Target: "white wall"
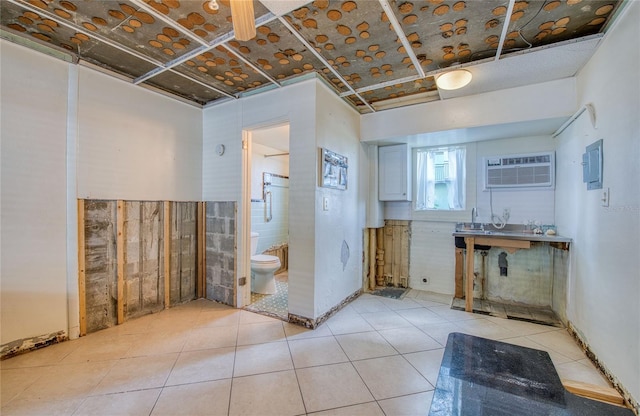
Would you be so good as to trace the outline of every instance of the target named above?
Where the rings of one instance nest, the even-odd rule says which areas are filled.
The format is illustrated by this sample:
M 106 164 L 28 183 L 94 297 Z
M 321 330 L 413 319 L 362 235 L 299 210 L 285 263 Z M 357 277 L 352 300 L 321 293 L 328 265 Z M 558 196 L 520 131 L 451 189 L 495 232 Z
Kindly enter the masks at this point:
M 325 313 L 362 287 L 362 247 L 365 213 L 364 206 L 359 199 L 360 187 L 358 178 L 361 146 L 359 140 L 359 114 L 340 99 L 323 84 L 318 83 L 317 92 L 316 123 L 317 147 L 322 147 L 348 158 L 348 183 L 346 191 L 317 186 L 315 196 L 315 245 L 316 249 L 315 264 L 315 317 Z M 323 198 L 328 200 L 328 210 L 323 210 Z M 348 249 L 348 259 L 344 264 L 341 260 L 347 259 L 343 255 Z
M 574 239 L 571 250 L 572 263 L 568 292 L 567 316 L 587 342 L 596 355 L 638 401 L 640 396 L 640 309 L 638 300 L 640 293 L 640 167 L 640 84 L 637 76 L 640 71 L 640 48 L 634 47 L 621 54 L 619 46 L 631 39 L 640 39 L 640 2 L 632 2 L 621 19 L 607 36 L 593 57 L 577 77 L 579 104 L 593 103 L 596 110 L 597 128 L 592 127 L 587 111 L 557 138 L 558 174 L 556 198 L 557 224 L 564 234 Z M 582 179 L 581 157 L 586 146 L 599 139 L 603 139 L 604 169 L 603 186 L 611 190 L 610 207 L 602 207 L 600 203 L 601 192 L 597 190 L 587 191 Z
M 198 108 L 138 87 L 134 87 L 129 83 L 84 67 L 79 67 L 78 120 L 78 194 L 80 198 L 95 199 L 162 200 L 195 201 L 200 200 L 202 185 L 202 110 Z
M 307 231 L 314 228 L 316 171 L 308 167 L 316 165 L 315 123 L 315 79 L 257 95 L 207 108 L 203 113 L 203 200 L 208 201 L 238 201 L 238 277 L 247 276 L 249 264 L 241 261 L 245 256 L 244 249 L 248 247 L 243 240 L 249 238 L 248 231 L 243 226 L 241 219 L 245 208 L 242 196 L 243 175 L 242 170 L 242 131 L 290 122 L 290 151 L 289 254 L 289 312 L 306 317 L 314 317 L 314 269 L 315 245 L 314 236 Z M 217 144 L 225 144 L 226 152 L 222 157 L 215 155 L 214 149 Z M 246 293 L 238 293 L 239 304 L 247 300 Z
M 34 51 L 0 40 L 2 52 L 1 77 L 1 219 L 1 344 L 67 330 L 66 235 L 66 154 L 68 64 Z
M 2 301 L 2 344 L 61 331 L 73 336 L 78 327 L 76 198 L 176 200 L 200 200 L 202 187 L 202 133 L 201 110 L 83 67 L 79 67 L 2 40 L 1 80 L 2 84 L 2 167 L 1 291 Z

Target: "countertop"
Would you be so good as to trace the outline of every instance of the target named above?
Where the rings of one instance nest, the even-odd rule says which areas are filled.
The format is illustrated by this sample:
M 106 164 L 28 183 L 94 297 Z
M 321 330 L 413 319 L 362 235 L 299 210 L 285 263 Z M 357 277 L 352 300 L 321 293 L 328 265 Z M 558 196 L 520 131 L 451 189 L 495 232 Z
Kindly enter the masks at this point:
M 570 238 L 564 237 L 557 235 L 552 235 L 528 233 L 513 231 L 473 230 L 460 230 L 453 233 L 453 237 L 476 237 L 499 238 L 503 238 L 515 240 L 535 241 L 542 242 L 548 242 L 569 243 L 573 240 Z
M 567 391 L 564 387 L 547 352 L 460 333 L 451 333 L 448 339 L 431 406 L 429 416 L 450 416 L 454 415 L 469 416 L 487 415 L 498 416 L 538 416 L 542 415 L 565 416 L 634 416 L 632 410 L 577 396 Z

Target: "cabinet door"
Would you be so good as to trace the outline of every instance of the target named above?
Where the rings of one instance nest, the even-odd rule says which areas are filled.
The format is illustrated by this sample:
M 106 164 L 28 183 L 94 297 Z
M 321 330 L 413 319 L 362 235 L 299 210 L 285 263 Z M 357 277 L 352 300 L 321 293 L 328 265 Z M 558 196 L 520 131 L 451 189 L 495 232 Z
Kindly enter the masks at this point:
M 401 145 L 385 146 L 379 148 L 379 200 L 384 201 L 411 201 L 409 167 L 409 156 L 408 147 L 405 143 Z

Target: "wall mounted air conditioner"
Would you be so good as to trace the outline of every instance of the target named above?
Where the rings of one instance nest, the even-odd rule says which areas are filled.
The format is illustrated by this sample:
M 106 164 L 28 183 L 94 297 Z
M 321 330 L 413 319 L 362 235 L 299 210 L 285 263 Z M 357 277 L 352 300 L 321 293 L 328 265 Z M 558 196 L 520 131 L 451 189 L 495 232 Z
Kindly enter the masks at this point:
M 553 188 L 555 181 L 555 156 L 554 152 L 546 152 L 544 153 L 510 155 L 487 157 L 484 159 L 485 175 L 485 190 L 491 189 L 518 188 L 530 188 L 534 187 L 543 188 Z

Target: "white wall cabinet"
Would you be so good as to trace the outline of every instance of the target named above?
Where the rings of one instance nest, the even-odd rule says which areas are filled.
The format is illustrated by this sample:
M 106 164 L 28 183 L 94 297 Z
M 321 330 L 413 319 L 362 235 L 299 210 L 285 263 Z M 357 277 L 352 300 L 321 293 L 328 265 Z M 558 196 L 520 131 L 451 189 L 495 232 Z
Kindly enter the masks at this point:
M 379 200 L 384 201 L 411 201 L 410 158 L 410 150 L 407 144 L 396 145 L 379 147 Z

